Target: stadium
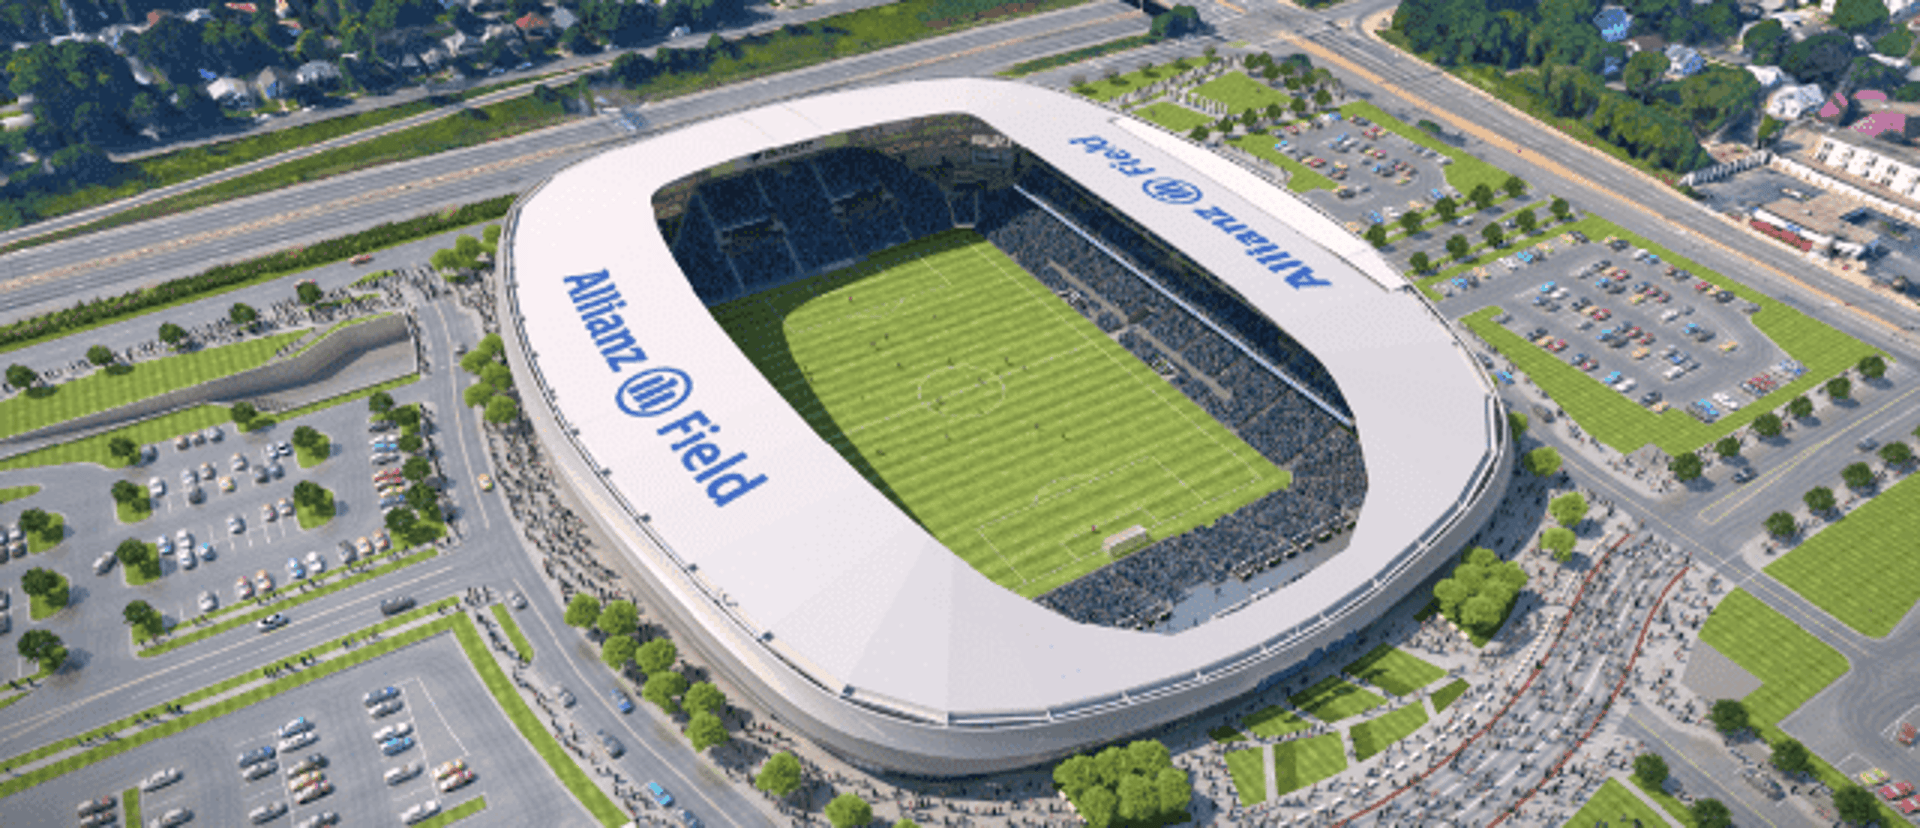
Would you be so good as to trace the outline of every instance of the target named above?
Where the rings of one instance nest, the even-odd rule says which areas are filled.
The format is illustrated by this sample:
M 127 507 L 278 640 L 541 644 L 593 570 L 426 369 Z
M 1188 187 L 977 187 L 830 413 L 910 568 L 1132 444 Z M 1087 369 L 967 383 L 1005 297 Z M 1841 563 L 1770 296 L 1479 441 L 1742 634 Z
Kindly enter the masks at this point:
M 1432 309 L 1379 256 L 1312 207 L 1230 161 L 1129 117 L 1060 93 L 1004 81 L 954 78 L 806 97 L 697 123 L 602 153 L 555 174 L 515 205 L 501 245 L 500 324 L 531 427 L 588 516 L 644 576 L 647 593 L 712 665 L 757 702 L 857 766 L 921 776 L 960 777 L 1031 766 L 1190 716 L 1313 667 L 1456 557 L 1497 506 L 1514 467 L 1504 410 L 1483 372 Z

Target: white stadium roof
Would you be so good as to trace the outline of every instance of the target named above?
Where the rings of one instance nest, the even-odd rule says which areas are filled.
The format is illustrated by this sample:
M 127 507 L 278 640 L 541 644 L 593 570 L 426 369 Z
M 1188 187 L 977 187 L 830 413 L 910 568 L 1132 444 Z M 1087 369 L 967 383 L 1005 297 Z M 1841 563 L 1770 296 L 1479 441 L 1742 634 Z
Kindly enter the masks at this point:
M 861 89 L 796 100 L 696 124 L 602 154 L 563 171 L 522 204 L 510 243 L 516 295 L 537 369 L 577 442 L 649 524 L 769 645 L 831 689 L 935 716 L 1016 714 L 1110 698 L 1122 690 L 1188 679 L 1314 618 L 1390 570 L 1463 501 L 1496 442 L 1486 382 L 1440 321 L 1371 250 L 1313 208 L 1220 157 L 1119 114 L 1059 93 L 1008 81 L 958 79 Z M 1360 431 L 1369 479 L 1364 511 L 1347 550 L 1271 597 L 1187 632 L 1169 635 L 1078 624 L 994 584 L 957 557 L 871 486 L 797 415 L 716 324 L 685 279 L 656 227 L 650 198 L 662 187 L 694 172 L 760 151 L 877 124 L 950 113 L 970 113 L 1042 158 L 1179 249 L 1228 284 L 1317 355 L 1341 387 Z M 1255 233 L 1311 268 L 1310 280 L 1268 271 Z M 624 307 L 608 305 L 606 285 L 616 286 Z M 586 322 L 569 290 L 584 294 Z M 626 352 L 622 328 L 638 350 Z

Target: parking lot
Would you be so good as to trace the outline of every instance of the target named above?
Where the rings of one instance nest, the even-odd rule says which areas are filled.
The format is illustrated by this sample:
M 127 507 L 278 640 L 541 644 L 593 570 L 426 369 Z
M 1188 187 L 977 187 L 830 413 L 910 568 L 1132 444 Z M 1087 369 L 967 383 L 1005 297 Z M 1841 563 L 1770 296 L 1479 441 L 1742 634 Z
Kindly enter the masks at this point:
M 1672 405 L 1709 422 L 1739 408 L 1790 380 L 1803 369 L 1753 326 L 1747 314 L 1756 307 L 1686 271 L 1671 266 L 1621 241 L 1592 240 L 1510 273 L 1500 266 L 1496 279 L 1475 279 L 1468 289 L 1479 304 L 1494 303 L 1507 313 L 1503 325 L 1647 407 L 1660 411 Z
M 142 819 L 150 820 L 178 807 L 192 812 L 191 825 L 248 825 L 250 812 L 279 803 L 287 811 L 263 824 L 292 827 L 326 810 L 338 813 L 341 825 L 400 825 L 402 811 L 433 799 L 443 812 L 481 795 L 487 799 L 486 816 L 476 822 L 506 825 L 579 824 L 587 818 L 503 715 L 450 635 L 442 635 L 78 771 L 55 785 L 38 786 L 0 802 L 0 822 L 11 825 L 73 825 L 76 804 L 86 798 L 120 794 L 160 769 L 177 766 L 183 773 L 180 780 L 141 797 Z M 289 790 L 288 770 L 315 753 L 326 759 L 321 772 L 331 791 L 301 804 Z M 378 720 L 370 716 L 362 698 L 369 692 L 390 685 L 400 692 L 401 709 Z M 463 760 L 473 779 L 450 793 L 436 790 L 434 770 L 453 759 Z M 280 728 L 299 716 L 312 722 L 313 742 L 288 751 L 278 751 Z M 237 763 L 242 753 L 274 745 L 273 771 L 248 781 Z M 404 723 L 411 726 L 412 746 L 388 756 L 372 736 L 378 729 Z M 419 773 L 390 786 L 384 777 L 391 769 L 411 764 L 419 766 Z
M 1373 124 L 1344 120 L 1325 122 L 1321 127 L 1291 126 L 1272 137 L 1279 150 L 1334 180 L 1339 189 L 1310 191 L 1303 195 L 1343 222 L 1353 233 L 1360 234 L 1372 223 L 1392 224 L 1402 212 L 1415 208 L 1429 215 L 1434 202 L 1444 195 L 1463 203 L 1461 213 L 1471 215 L 1472 207 L 1463 196 L 1447 184 L 1442 166 L 1451 160 Z

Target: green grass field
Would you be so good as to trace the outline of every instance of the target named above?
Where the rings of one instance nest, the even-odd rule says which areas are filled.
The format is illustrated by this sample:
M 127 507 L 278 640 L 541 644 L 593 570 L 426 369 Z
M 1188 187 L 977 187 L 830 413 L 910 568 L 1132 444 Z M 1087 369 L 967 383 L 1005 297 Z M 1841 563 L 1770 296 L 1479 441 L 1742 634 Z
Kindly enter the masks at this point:
M 1412 142 L 1445 155 L 1453 161 L 1444 168 L 1445 181 L 1464 195 L 1470 193 L 1478 185 L 1484 183 L 1495 191 L 1496 203 L 1508 197 L 1500 188 L 1510 174 L 1489 163 L 1451 146 L 1419 128 L 1409 125 L 1386 113 L 1373 103 L 1355 102 L 1340 106 L 1339 111 L 1348 119 L 1357 114 Z
M 1423 704 L 1412 704 L 1373 719 L 1356 724 L 1350 728 L 1349 733 L 1354 745 L 1356 758 L 1363 761 L 1383 751 L 1389 746 L 1415 732 L 1429 720 Z
M 1601 825 L 1621 826 L 1632 825 L 1636 821 L 1647 828 L 1668 825 L 1666 818 L 1648 806 L 1617 779 L 1609 779 L 1566 824 L 1564 828 L 1596 828 Z
M 259 366 L 265 363 L 278 348 L 301 335 L 297 333 L 258 338 L 237 344 L 135 364 L 130 371 L 116 374 L 104 370 L 36 392 L 19 395 L 0 403 L 0 437 L 11 436 L 183 388 Z
M 1456 680 L 1436 691 L 1430 699 L 1436 712 L 1443 711 L 1462 696 L 1471 686 L 1463 679 Z
M 138 568 L 127 566 L 123 564 L 115 564 L 122 576 L 124 583 L 129 586 L 142 586 L 158 580 L 160 576 L 156 567 L 155 574 L 150 575 Z M 143 544 L 147 549 L 148 554 L 157 557 L 157 545 L 149 542 Z
M 1236 114 L 1252 109 L 1264 113 L 1269 105 L 1277 104 L 1285 110 L 1291 102 L 1289 96 L 1266 85 L 1241 72 L 1236 71 L 1226 73 L 1192 90 L 1192 94 L 1217 102 L 1227 107 L 1227 111 Z
M 49 513 L 51 520 L 50 524 L 41 532 L 27 532 L 28 553 L 36 554 L 53 548 L 63 541 L 66 536 L 65 516 L 59 513 Z
M 1350 683 L 1337 676 L 1330 676 L 1289 699 L 1294 706 L 1322 721 L 1331 722 L 1355 715 L 1386 703 L 1380 696 Z
M 1764 682 L 1743 700 L 1754 721 L 1772 726 L 1849 670 L 1847 658 L 1744 590 L 1736 589 L 1718 604 L 1699 633 L 1699 638 Z
M 444 810 L 435 816 L 418 823 L 419 828 L 441 828 L 477 814 L 485 810 L 487 806 L 485 797 L 481 796 Z
M 1276 705 L 1261 710 L 1247 716 L 1242 723 L 1249 732 L 1264 738 L 1276 738 L 1292 733 L 1308 729 L 1311 724 L 1285 708 Z
M 130 501 L 115 503 L 116 517 L 121 524 L 129 525 L 141 522 L 152 516 L 152 502 L 150 498 L 143 497 Z
M 25 485 L 0 489 L 0 504 L 20 500 L 38 493 L 42 487 L 38 485 Z
M 1387 644 L 1382 644 L 1344 669 L 1347 674 L 1377 686 L 1396 696 L 1405 696 L 1446 676 L 1446 671 L 1419 658 Z
M 1267 747 L 1260 747 L 1231 751 L 1225 755 L 1225 762 L 1241 805 L 1251 805 L 1266 801 L 1265 774 Z
M 1282 796 L 1315 783 L 1343 770 L 1348 766 L 1341 734 L 1330 733 L 1323 735 L 1281 743 L 1273 746 L 1272 750 L 1276 779 L 1276 789 L 1271 796 Z
M 1151 67 L 1144 72 L 1138 71 L 1118 75 L 1113 78 L 1101 78 L 1091 80 L 1083 86 L 1073 89 L 1077 93 L 1097 101 L 1107 101 L 1133 90 L 1175 75 L 1180 71 L 1171 64 Z M 1198 65 L 1198 61 L 1188 60 L 1189 65 Z
M 1920 598 L 1920 573 L 1905 567 L 1920 528 L 1920 485 L 1907 478 L 1887 489 L 1835 524 L 1812 536 L 1786 555 L 1766 566 L 1766 572 L 1856 631 L 1877 638 L 1887 636 Z
M 971 230 L 945 233 L 881 253 L 861 265 L 714 307 L 715 317 L 791 405 L 867 479 L 974 569 L 1022 596 L 1036 596 L 1108 563 L 1102 539 L 1131 526 L 1143 526 L 1158 540 L 1210 522 L 1286 485 L 1290 479 Z
M 1662 259 L 1762 306 L 1761 310 L 1749 317 L 1760 332 L 1808 369 L 1803 376 L 1709 425 L 1701 422 L 1676 407 L 1657 415 L 1635 403 L 1630 397 L 1609 389 L 1555 355 L 1522 340 L 1518 334 L 1491 321 L 1496 309 L 1488 308 L 1464 316 L 1461 321 L 1504 354 L 1552 396 L 1587 432 L 1621 453 L 1630 453 L 1651 442 L 1669 455 L 1693 451 L 1751 422 L 1759 414 L 1782 408 L 1791 399 L 1810 390 L 1877 351 L 1870 346 L 1766 295 L 1698 265 L 1596 216 L 1581 220 L 1590 228 L 1584 232 L 1596 242 L 1610 234 L 1658 254 Z M 1745 339 L 1745 333 L 1726 332 L 1727 339 Z
M 523 660 L 530 661 L 534 659 L 534 649 L 505 605 L 495 604 L 490 609 L 516 652 Z
M 1282 168 L 1289 173 L 1287 188 L 1293 192 L 1304 192 L 1321 189 L 1331 190 L 1339 187 L 1332 179 L 1308 167 L 1291 157 L 1272 148 L 1279 138 L 1268 135 L 1247 135 L 1228 139 L 1229 143 Z
M 1196 127 L 1209 125 L 1214 122 L 1213 118 L 1175 103 L 1160 101 L 1132 110 L 1132 114 L 1183 135 L 1189 133 Z

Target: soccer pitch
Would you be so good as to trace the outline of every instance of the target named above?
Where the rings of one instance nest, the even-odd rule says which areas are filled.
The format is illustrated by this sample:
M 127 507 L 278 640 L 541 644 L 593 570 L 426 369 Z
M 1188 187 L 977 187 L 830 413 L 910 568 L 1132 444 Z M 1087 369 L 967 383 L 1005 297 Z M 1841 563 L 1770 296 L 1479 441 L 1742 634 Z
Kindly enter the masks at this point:
M 789 403 L 868 480 L 977 571 L 1022 596 L 1035 597 L 1110 562 L 1101 545 L 1107 536 L 1138 525 L 1160 540 L 1208 523 L 1288 484 L 1290 475 L 1271 464 L 974 232 L 958 229 L 882 252 L 855 266 L 713 307 L 715 318 Z

